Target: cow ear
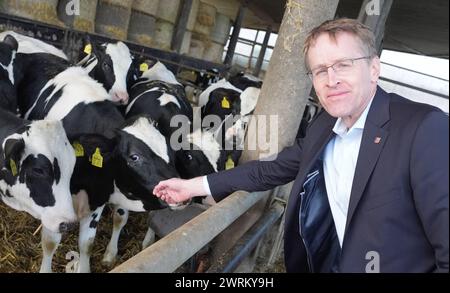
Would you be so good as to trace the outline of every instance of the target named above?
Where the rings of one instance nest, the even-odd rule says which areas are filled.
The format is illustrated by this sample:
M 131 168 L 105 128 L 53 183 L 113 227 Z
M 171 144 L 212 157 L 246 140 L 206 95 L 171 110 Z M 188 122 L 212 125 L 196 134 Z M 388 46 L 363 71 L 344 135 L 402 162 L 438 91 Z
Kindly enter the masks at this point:
M 8 45 L 15 51 L 19 50 L 18 49 L 18 43 L 16 39 L 11 35 L 9 35 L 9 34 L 5 37 L 3 42 Z
M 18 175 L 20 166 L 19 163 L 25 148 L 25 144 L 23 139 L 7 139 L 5 143 L 4 151 L 5 161 L 5 165 L 7 169 L 11 172 L 13 176 L 17 176 Z

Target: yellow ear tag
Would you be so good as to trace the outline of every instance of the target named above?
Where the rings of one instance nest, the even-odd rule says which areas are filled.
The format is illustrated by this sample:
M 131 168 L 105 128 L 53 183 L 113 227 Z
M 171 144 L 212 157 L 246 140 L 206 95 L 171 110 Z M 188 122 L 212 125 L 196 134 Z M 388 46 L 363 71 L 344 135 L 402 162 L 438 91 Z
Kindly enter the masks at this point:
M 231 108 L 230 107 L 230 103 L 227 98 L 228 97 L 223 97 L 223 99 L 221 103 L 222 108 L 227 109 Z
M 91 164 L 96 167 L 101 168 L 103 167 L 103 157 L 99 148 L 96 148 L 96 150 L 92 157 L 92 161 Z
M 140 71 L 142 72 L 146 72 L 149 68 L 148 64 L 147 63 L 144 63 L 140 64 Z
M 228 156 L 228 160 L 226 161 L 225 168 L 226 170 L 231 169 L 235 167 L 235 164 L 231 157 L 232 156 Z
M 17 176 L 18 174 L 17 166 L 14 160 L 12 159 L 10 159 L 10 166 L 12 173 L 13 176 Z
M 76 157 L 84 157 L 84 149 L 82 145 L 78 142 L 74 142 L 73 145 L 73 149 L 74 147 Z
M 89 56 L 92 52 L 92 46 L 91 44 L 87 44 L 84 49 L 84 53 L 88 54 Z

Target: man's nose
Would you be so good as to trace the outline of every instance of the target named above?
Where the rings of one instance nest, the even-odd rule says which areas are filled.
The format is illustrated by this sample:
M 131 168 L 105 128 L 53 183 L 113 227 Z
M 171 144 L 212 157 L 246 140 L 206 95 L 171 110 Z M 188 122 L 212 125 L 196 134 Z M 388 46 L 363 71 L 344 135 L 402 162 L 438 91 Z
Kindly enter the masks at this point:
M 327 71 L 328 82 L 328 86 L 333 87 L 339 82 L 336 74 L 333 68 L 331 67 L 329 67 Z

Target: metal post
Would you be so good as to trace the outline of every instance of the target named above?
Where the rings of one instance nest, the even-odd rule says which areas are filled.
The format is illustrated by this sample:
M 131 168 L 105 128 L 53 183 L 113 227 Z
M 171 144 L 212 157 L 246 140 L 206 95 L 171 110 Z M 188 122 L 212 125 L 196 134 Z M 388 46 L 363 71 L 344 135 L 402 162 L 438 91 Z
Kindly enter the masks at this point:
M 172 43 L 172 50 L 177 51 L 175 52 L 180 53 L 183 41 L 184 36 L 191 11 L 193 2 L 193 0 L 183 0 L 180 8 L 180 12 L 173 36 Z
M 268 26 L 266 32 L 266 33 L 258 59 L 253 73 L 255 76 L 259 76 L 264 59 L 264 58 L 268 44 L 272 30 L 271 26 Z
M 224 64 L 229 65 L 231 65 L 236 47 L 242 23 L 247 7 L 247 2 L 244 2 L 240 7 L 235 21 L 234 22 L 233 27 L 233 31 L 228 47 L 227 53 L 224 62 Z
M 221 258 L 206 272 L 210 273 L 232 273 L 247 256 L 251 253 L 268 231 L 281 217 L 284 211 L 284 207 L 281 204 L 275 203 L 262 218 L 241 238 L 233 249 L 223 254 Z

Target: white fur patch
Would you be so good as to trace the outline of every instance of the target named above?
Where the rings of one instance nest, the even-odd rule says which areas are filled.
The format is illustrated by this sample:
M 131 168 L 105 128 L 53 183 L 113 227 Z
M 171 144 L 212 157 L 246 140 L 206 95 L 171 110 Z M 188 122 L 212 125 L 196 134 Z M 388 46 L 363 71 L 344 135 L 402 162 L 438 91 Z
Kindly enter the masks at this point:
M 61 50 L 51 45 L 37 39 L 20 34 L 13 31 L 6 31 L 1 33 L 0 34 L 0 41 L 3 41 L 6 36 L 9 35 L 13 36 L 17 41 L 19 45 L 18 49 L 18 53 L 30 54 L 35 53 L 48 53 L 57 56 L 66 60 L 69 60 L 65 53 Z
M 0 188 L 3 190 L 8 190 L 13 197 L 3 197 L 5 203 L 17 210 L 26 211 L 34 217 L 42 220 L 43 225 L 53 232 L 59 232 L 59 224 L 66 222 L 72 222 L 76 221 L 76 217 L 72 202 L 70 191 L 70 181 L 75 164 L 75 155 L 60 121 L 35 121 L 30 125 L 30 129 L 22 134 L 14 134 L 8 137 L 4 140 L 3 145 L 9 138 L 23 139 L 25 143 L 25 148 L 19 164 L 20 166 L 29 155 L 36 157 L 41 154 L 48 158 L 52 164 L 55 158 L 57 159 L 61 174 L 59 183 L 54 182 L 52 188 L 55 199 L 55 205 L 50 207 L 44 207 L 36 205 L 30 197 L 30 191 L 26 185 L 17 181 L 15 185 L 9 186 L 3 181 L 0 180 Z
M 137 212 L 143 212 L 145 211 L 144 206 L 142 201 L 138 200 L 132 200 L 128 198 L 120 191 L 118 187 L 114 183 L 114 193 L 110 196 L 109 203 L 116 205 L 124 209 Z
M 196 146 L 201 149 L 216 172 L 217 172 L 217 163 L 219 159 L 221 147 L 214 138 L 214 136 L 211 132 L 205 131 L 201 131 L 201 128 L 192 133 L 187 136 L 188 141 Z
M 244 116 L 248 114 L 255 109 L 260 93 L 261 89 L 253 87 L 248 87 L 242 92 L 240 96 L 241 102 L 241 115 Z
M 172 103 L 176 104 L 181 110 L 181 105 L 180 105 L 178 100 L 173 96 L 168 94 L 163 94 L 157 99 L 160 101 L 160 105 L 163 106 L 167 105 L 168 103 Z
M 133 125 L 127 127 L 122 130 L 132 135 L 143 142 L 156 154 L 160 157 L 167 163 L 169 163 L 168 146 L 165 138 L 155 127 L 147 118 L 142 117 L 136 120 Z
M 107 100 L 109 99 L 109 95 L 100 83 L 91 78 L 83 68 L 79 67 L 70 67 L 59 74 L 54 78 L 48 81 L 39 94 L 39 97 L 50 85 L 55 85 L 55 89 L 52 94 L 56 93 L 60 89 L 64 87 L 62 94 L 58 101 L 53 106 L 45 118 L 48 119 L 61 120 L 77 105 L 81 103 L 87 104 Z M 37 98 L 32 107 L 25 113 L 25 118 L 27 119 L 39 100 Z M 46 101 L 50 100 L 51 95 Z
M 177 84 L 181 85 L 176 79 L 174 74 L 169 70 L 168 70 L 164 64 L 158 61 L 158 62 L 142 74 L 142 77 L 147 79 L 151 81 L 156 80 L 163 81 L 172 84 Z
M 111 43 L 107 44 L 106 49 L 106 53 L 110 56 L 112 61 L 115 78 L 115 82 L 111 88 L 110 93 L 118 92 L 127 93 L 127 83 L 126 85 L 128 71 L 132 63 L 131 55 L 128 47 L 124 43 L 119 41 L 119 42 L 115 44 Z
M 242 94 L 242 90 L 239 89 L 234 86 L 225 79 L 220 79 L 217 83 L 213 84 L 200 94 L 199 99 L 199 107 L 202 107 L 206 105 L 209 99 L 211 92 L 218 88 L 232 89 Z

